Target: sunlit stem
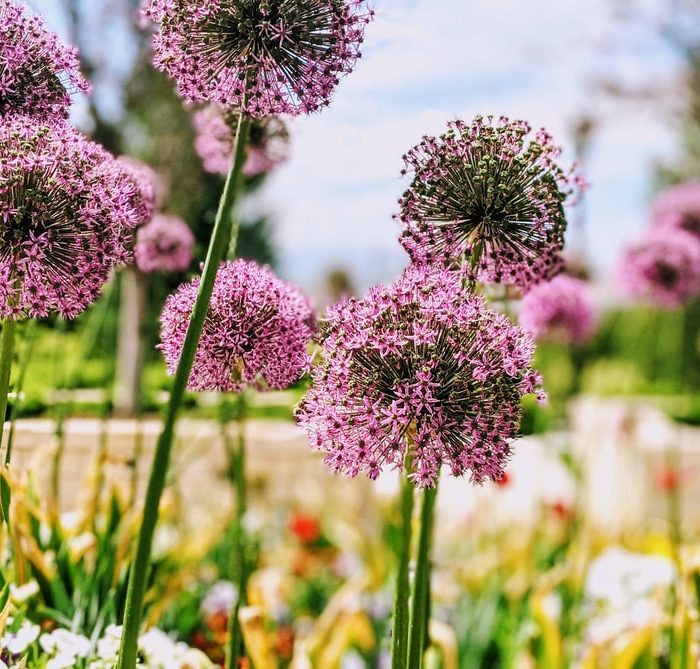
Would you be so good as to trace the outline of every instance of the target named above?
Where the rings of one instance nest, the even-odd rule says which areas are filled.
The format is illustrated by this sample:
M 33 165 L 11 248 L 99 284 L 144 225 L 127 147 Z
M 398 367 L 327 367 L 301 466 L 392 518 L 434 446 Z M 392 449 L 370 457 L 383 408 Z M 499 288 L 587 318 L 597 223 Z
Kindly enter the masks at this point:
M 157 443 L 146 494 L 142 523 L 135 556 L 130 572 L 118 669 L 136 669 L 138 638 L 141 622 L 143 604 L 150 563 L 151 549 L 174 438 L 175 426 L 192 368 L 205 321 L 218 269 L 228 250 L 234 227 L 233 209 L 242 183 L 242 170 L 246 157 L 245 150 L 251 123 L 245 114 L 241 114 L 236 133 L 233 165 L 228 175 L 220 202 L 198 291 L 172 387 L 163 427 Z

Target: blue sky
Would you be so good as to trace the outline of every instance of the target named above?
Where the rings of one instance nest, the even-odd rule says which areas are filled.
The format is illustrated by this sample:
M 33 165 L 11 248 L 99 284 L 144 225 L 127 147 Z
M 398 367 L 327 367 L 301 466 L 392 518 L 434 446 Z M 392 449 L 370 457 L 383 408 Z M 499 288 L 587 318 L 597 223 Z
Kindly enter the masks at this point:
M 586 254 L 604 280 L 625 242 L 640 234 L 646 224 L 646 206 L 653 190 L 653 165 L 659 160 L 671 161 L 677 148 L 676 112 L 682 103 L 676 92 L 682 63 L 652 27 L 670 11 L 673 0 L 630 0 L 635 9 L 630 15 L 614 14 L 620 0 L 374 0 L 378 20 L 367 29 L 364 56 L 354 72 L 341 83 L 331 107 L 314 117 L 294 120 L 292 158 L 269 181 L 256 201 L 247 205 L 270 213 L 275 221 L 275 234 L 282 260 L 282 273 L 312 289 L 329 268 L 342 267 L 352 272 L 360 286 L 393 279 L 406 261 L 397 241 L 398 228 L 391 218 L 405 183 L 399 178 L 401 155 L 426 133 L 440 133 L 448 119 L 458 117 L 468 120 L 477 113 L 525 118 L 535 127 L 545 126 L 565 149 L 565 160 L 572 160 L 572 128 L 581 115 L 590 115 L 598 121 L 585 174 L 592 185 L 586 200 Z M 598 91 L 601 77 L 631 85 L 653 86 L 658 99 L 643 104 L 617 101 Z M 60 26 L 56 0 L 33 0 L 32 4 Z M 113 24 L 107 32 L 116 35 Z

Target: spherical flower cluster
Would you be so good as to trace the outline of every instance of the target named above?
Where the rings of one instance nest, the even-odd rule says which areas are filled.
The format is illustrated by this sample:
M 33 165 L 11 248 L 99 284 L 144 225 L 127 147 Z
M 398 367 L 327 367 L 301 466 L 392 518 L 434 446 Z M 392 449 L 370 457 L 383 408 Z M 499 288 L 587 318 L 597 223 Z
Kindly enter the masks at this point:
M 700 295 L 700 242 L 690 234 L 681 230 L 670 229 L 662 234 L 654 234 L 642 242 L 628 249 L 623 256 L 619 271 L 619 277 L 623 290 L 631 296 L 645 298 L 660 307 L 670 309 L 675 308 Z
M 150 0 L 145 9 L 146 16 L 160 24 L 160 32 L 154 37 L 155 65 L 176 80 L 179 92 L 186 100 L 212 102 L 241 109 L 254 117 L 286 113 L 295 115 L 313 112 L 328 104 L 332 92 L 342 75 L 350 72 L 359 56 L 365 27 L 373 15 L 363 0 Z
M 11 117 L 0 124 L 0 318 L 41 317 L 55 311 L 67 317 L 75 316 L 97 297 L 112 268 L 129 259 L 128 244 L 134 217 L 131 207 L 135 198 L 134 185 L 123 177 L 123 171 L 109 154 L 61 121 L 43 125 L 24 117 Z
M 239 392 L 248 384 L 260 388 L 283 389 L 299 379 L 311 362 L 305 350 L 314 330 L 314 316 L 309 303 L 300 292 L 274 275 L 271 270 L 249 261 L 224 262 L 218 271 L 206 321 L 188 386 L 192 390 L 211 390 Z M 200 281 L 198 277 L 191 282 L 183 285 L 166 302 L 161 319 L 161 348 L 170 372 L 174 373 L 181 354 L 187 329 Z
M 686 182 L 666 189 L 658 195 L 652 206 L 652 217 L 654 225 L 662 227 L 679 228 L 700 239 L 700 180 Z
M 460 273 L 413 266 L 393 285 L 375 287 L 364 300 L 347 299 L 330 309 L 322 336 L 322 362 L 313 369 L 313 386 L 297 409 L 297 419 L 316 449 L 326 452 L 326 463 L 335 471 L 352 477 L 363 472 L 374 480 L 385 467 L 403 468 L 406 462 L 411 480 L 418 486 L 434 486 L 442 465 L 449 465 L 453 475 L 460 476 L 470 470 L 472 481 L 500 480 L 511 451 L 511 440 L 517 436 L 521 414 L 520 399 L 524 394 L 537 392 L 541 377 L 530 368 L 534 347 L 533 339 L 502 315 L 487 309 L 482 298 L 461 288 L 464 278 Z
M 563 274 L 547 282 L 541 283 L 531 289 L 522 300 L 519 320 L 522 327 L 536 338 L 562 342 L 568 344 L 580 344 L 588 340 L 594 332 L 596 324 L 596 316 L 593 297 L 590 287 L 585 281 Z
M 196 133 L 195 148 L 202 161 L 205 170 L 212 173 L 227 174 L 232 165 L 234 139 L 239 117 L 237 112 L 219 107 L 214 104 L 193 114 L 193 125 Z M 277 117 L 253 119 L 246 148 L 247 159 L 243 169 L 244 174 L 249 177 L 267 173 L 287 159 L 288 154 L 289 136 L 286 126 L 282 120 Z
M 449 122 L 447 131 L 439 137 L 426 137 L 404 156 L 405 166 L 403 173 L 412 175 L 411 185 L 400 200 L 401 211 L 397 216 L 403 226 L 401 242 L 415 263 L 467 264 L 477 271 L 480 279 L 489 282 L 514 284 L 523 287 L 550 278 L 562 269 L 561 259 L 566 223 L 564 203 L 582 181 L 563 171 L 556 163 L 560 150 L 543 129 L 528 141 L 530 127 L 526 122 L 477 117 L 470 126 L 461 121 Z
M 129 156 L 122 156 L 117 161 L 125 176 L 135 188 L 135 196 L 132 203 L 132 208 L 136 226 L 144 225 L 152 219 L 157 208 L 162 205 L 163 193 L 163 186 L 160 178 L 153 168 Z
M 157 214 L 149 223 L 138 229 L 134 254 L 137 268 L 143 273 L 166 272 L 183 272 L 188 269 L 192 261 L 195 238 L 189 226 L 179 217 Z
M 0 119 L 12 114 L 30 114 L 40 118 L 55 117 L 67 118 L 70 104 L 70 93 L 74 91 L 88 92 L 89 86 L 80 74 L 77 56 L 74 49 L 61 43 L 57 36 L 47 31 L 41 17 L 28 14 L 24 5 L 13 0 L 0 0 Z

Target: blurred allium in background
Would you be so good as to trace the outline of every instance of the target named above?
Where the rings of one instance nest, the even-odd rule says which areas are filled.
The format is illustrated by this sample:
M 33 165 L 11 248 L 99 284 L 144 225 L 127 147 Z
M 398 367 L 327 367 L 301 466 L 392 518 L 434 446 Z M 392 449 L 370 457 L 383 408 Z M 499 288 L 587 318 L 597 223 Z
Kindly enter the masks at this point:
M 433 486 L 444 463 L 456 477 L 470 471 L 472 480 L 501 479 L 511 451 L 510 440 L 517 435 L 521 413 L 520 397 L 538 391 L 540 376 L 530 368 L 534 347 L 533 339 L 504 316 L 488 309 L 481 297 L 462 290 L 463 274 L 412 266 L 392 287 L 375 286 L 364 300 L 349 299 L 330 309 L 322 334 L 322 362 L 313 369 L 313 386 L 297 410 L 298 421 L 310 436 L 312 446 L 327 453 L 326 462 L 333 470 L 352 477 L 362 472 L 375 479 L 384 468 L 403 468 L 407 461 L 410 477 L 417 486 Z
M 234 139 L 239 117 L 238 112 L 211 105 L 196 112 L 193 117 L 193 125 L 196 132 L 195 148 L 202 161 L 205 170 L 212 173 L 227 174 L 232 164 Z M 289 147 L 289 134 L 283 121 L 276 116 L 252 121 L 247 148 L 247 159 L 243 169 L 245 175 L 251 177 L 267 173 L 287 159 Z
M 109 154 L 60 120 L 44 124 L 25 117 L 5 118 L 0 128 L 0 318 L 40 317 L 56 311 L 65 317 L 74 317 L 96 299 L 112 268 L 128 259 L 131 229 L 135 223 L 134 204 L 138 202 L 138 193 L 133 183 L 125 178 L 123 170 Z
M 643 298 L 662 308 L 672 309 L 682 305 L 700 294 L 700 241 L 689 233 L 679 229 L 657 230 L 651 231 L 646 240 L 628 249 L 623 256 L 619 270 L 619 278 L 622 288 L 631 296 Z
M 447 132 L 437 138 L 427 136 L 404 156 L 405 166 L 403 173 L 412 176 L 411 185 L 400 200 L 401 212 L 396 216 L 403 224 L 402 243 L 414 262 L 457 264 L 467 263 L 477 269 L 480 279 L 490 282 L 515 284 L 524 287 L 549 278 L 562 269 L 561 254 L 566 226 L 564 203 L 581 183 L 569 172 L 564 172 L 556 163 L 560 150 L 545 131 L 541 130 L 528 140 L 531 128 L 526 122 L 477 117 L 470 125 L 460 121 L 449 122 Z
M 161 214 L 156 214 L 152 220 L 137 231 L 136 243 L 134 251 L 136 265 L 140 271 L 145 273 L 162 272 L 183 272 L 188 269 L 193 259 L 195 238 L 193 233 L 189 226 L 180 218 Z
M 160 24 L 160 32 L 154 37 L 155 65 L 176 80 L 180 95 L 188 101 L 206 101 L 234 107 L 256 117 L 285 113 L 294 115 L 309 113 L 327 105 L 340 77 L 351 71 L 360 53 L 365 27 L 373 15 L 362 0 L 168 0 L 149 0 L 144 11 L 147 17 Z
M 160 177 L 151 167 L 129 156 L 121 156 L 117 161 L 127 177 L 136 188 L 136 194 L 133 204 L 134 213 L 137 227 L 149 222 L 158 208 L 163 205 L 164 195 L 164 186 Z
M 700 180 L 687 182 L 670 187 L 660 193 L 655 200 L 652 206 L 652 220 L 654 225 L 682 229 L 700 239 Z
M 283 389 L 298 380 L 310 365 L 306 347 L 313 334 L 314 316 L 308 300 L 293 287 L 280 279 L 269 269 L 248 261 L 238 260 L 222 264 L 217 274 L 213 295 L 188 386 L 192 390 L 212 390 L 239 392 L 248 384 L 263 390 L 267 388 Z M 177 366 L 200 281 L 197 277 L 192 282 L 182 285 L 166 302 L 161 319 L 161 349 L 171 374 Z
M 70 96 L 72 92 L 87 92 L 90 86 L 80 74 L 76 50 L 62 43 L 56 35 L 47 31 L 41 16 L 29 14 L 24 4 L 10 0 L 0 0 L 0 118 L 13 114 L 28 114 L 45 118 L 53 116 L 67 118 L 71 101 Z
M 519 318 L 521 326 L 536 339 L 561 342 L 567 344 L 581 344 L 588 340 L 594 332 L 596 324 L 596 314 L 594 300 L 590 286 L 586 282 L 568 275 L 561 274 L 550 281 L 535 285 L 524 297 L 521 304 Z

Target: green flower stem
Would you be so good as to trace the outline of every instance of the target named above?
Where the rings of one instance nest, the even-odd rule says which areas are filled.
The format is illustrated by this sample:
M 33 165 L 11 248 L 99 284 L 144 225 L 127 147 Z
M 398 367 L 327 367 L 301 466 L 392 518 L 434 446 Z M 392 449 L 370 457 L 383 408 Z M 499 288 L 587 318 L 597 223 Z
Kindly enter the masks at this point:
M 409 597 L 410 593 L 409 570 L 411 543 L 414 487 L 406 476 L 402 475 L 402 481 L 400 503 L 401 520 L 400 551 L 393 615 L 392 662 L 391 669 L 405 669 L 407 660 L 409 623 Z
M 246 444 L 245 435 L 246 401 L 244 390 L 239 396 L 239 404 L 237 414 L 237 441 L 230 454 L 231 466 L 231 473 L 235 490 L 235 514 L 233 534 L 232 577 L 237 589 L 238 596 L 229 617 L 228 627 L 229 639 L 226 656 L 226 669 L 236 669 L 239 665 L 238 661 L 242 654 L 243 647 L 239 616 L 240 608 L 246 604 L 247 573 L 246 556 L 246 541 L 244 519 L 247 507 L 246 474 Z
M 437 484 L 432 488 L 426 488 L 423 493 L 423 499 L 421 511 L 419 540 L 416 569 L 413 591 L 409 639 L 408 669 L 421 669 L 427 644 L 430 601 L 430 577 L 431 573 L 430 552 L 433 530 L 437 489 Z
M 136 553 L 130 572 L 118 669 L 136 669 L 137 648 L 153 538 L 172 448 L 176 421 L 193 365 L 200 338 L 202 333 L 218 269 L 227 252 L 234 227 L 233 209 L 242 183 L 242 169 L 246 158 L 245 150 L 250 128 L 249 119 L 241 113 L 236 135 L 233 165 L 228 175 L 217 213 L 199 288 L 172 387 L 163 428 L 158 440 L 146 494 L 142 523 L 139 535 Z
M 8 397 L 10 381 L 10 375 L 13 361 L 16 324 L 15 320 L 8 319 L 2 322 L 2 332 L 0 336 L 0 446 L 2 443 L 6 412 L 8 404 Z

